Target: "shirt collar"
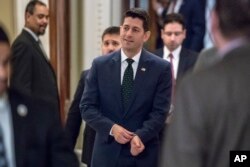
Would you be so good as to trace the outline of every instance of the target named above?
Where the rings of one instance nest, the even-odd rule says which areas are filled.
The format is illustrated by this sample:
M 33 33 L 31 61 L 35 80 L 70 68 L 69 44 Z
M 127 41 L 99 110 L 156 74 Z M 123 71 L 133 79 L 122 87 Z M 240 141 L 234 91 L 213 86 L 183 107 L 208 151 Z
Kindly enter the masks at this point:
M 139 61 L 141 54 L 142 50 L 141 50 L 131 59 L 133 59 L 135 63 L 139 63 Z M 121 62 L 122 64 L 125 60 L 126 62 L 127 57 L 128 58 L 124 52 L 122 48 L 121 51 Z
M 30 29 L 26 27 L 22 28 L 29 33 L 35 40 L 36 41 L 40 40 L 39 39 L 37 35 Z
M 181 50 L 182 48 L 181 44 L 180 46 L 175 49 L 174 51 L 170 52 L 166 46 L 165 45 L 163 49 L 164 59 L 167 59 L 169 54 L 172 53 L 174 59 L 179 59 Z
M 226 55 L 226 54 L 234 49 L 239 47 L 243 45 L 246 41 L 246 39 L 244 38 L 237 38 L 227 43 L 223 48 L 219 49 L 219 54 L 221 57 L 225 57 L 223 56 Z
M 0 96 L 0 109 L 5 107 L 7 104 L 7 100 L 8 102 L 7 97 L 7 93 L 4 93 L 4 94 Z

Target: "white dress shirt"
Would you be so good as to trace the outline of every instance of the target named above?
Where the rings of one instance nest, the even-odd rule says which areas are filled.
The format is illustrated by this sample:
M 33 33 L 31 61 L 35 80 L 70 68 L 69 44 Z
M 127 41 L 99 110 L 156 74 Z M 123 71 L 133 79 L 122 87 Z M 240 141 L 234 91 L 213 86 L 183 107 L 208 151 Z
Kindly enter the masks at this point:
M 45 60 L 49 60 L 48 57 L 48 56 L 39 38 L 33 31 L 26 27 L 22 28 L 29 33 L 35 40 L 36 41 L 38 42 L 39 46 L 41 49 L 45 58 L 47 59 Z
M 236 38 L 232 40 L 227 43 L 221 48 L 218 51 L 218 55 L 222 58 L 228 53 L 234 49 L 238 48 L 238 47 L 242 46 L 247 43 L 248 43 L 248 39 L 243 37 L 238 37 L 240 38 Z
M 22 28 L 26 31 L 30 34 L 31 34 L 31 35 L 35 40 L 36 41 L 40 40 L 39 39 L 38 37 L 33 31 L 26 27 Z
M 128 58 L 125 54 L 123 50 L 121 48 L 121 83 L 122 85 L 123 77 L 124 73 L 126 68 L 127 68 L 128 64 L 126 60 Z M 138 67 L 139 61 L 141 54 L 141 49 L 140 52 L 137 54 L 132 58 L 134 61 L 132 65 L 133 71 L 133 76 L 135 80 L 136 72 Z
M 8 167 L 16 167 L 15 162 L 14 145 L 14 141 L 13 143 L 14 138 L 13 131 L 13 126 L 11 112 L 10 107 L 7 96 L 5 93 L 4 95 L 0 96 L 0 124 L 2 128 L 3 134 L 4 134 L 3 137 L 5 149 L 6 156 L 8 164 Z
M 170 52 L 166 46 L 164 46 L 163 51 L 163 59 L 168 60 L 166 61 L 170 62 L 169 54 L 172 53 L 173 57 L 173 63 L 174 77 L 176 80 L 177 76 L 179 63 L 180 55 L 181 50 L 182 46 L 180 46 L 172 52 Z
M 122 85 L 123 77 L 124 73 L 128 65 L 128 64 L 126 60 L 128 58 L 125 54 L 122 48 L 121 50 L 121 83 Z M 133 73 L 133 77 L 135 80 L 136 73 L 138 66 L 141 54 L 141 49 L 138 54 L 136 54 L 132 59 L 135 61 L 132 63 Z M 109 133 L 112 137 L 113 135 L 112 130 L 113 126 L 112 127 Z

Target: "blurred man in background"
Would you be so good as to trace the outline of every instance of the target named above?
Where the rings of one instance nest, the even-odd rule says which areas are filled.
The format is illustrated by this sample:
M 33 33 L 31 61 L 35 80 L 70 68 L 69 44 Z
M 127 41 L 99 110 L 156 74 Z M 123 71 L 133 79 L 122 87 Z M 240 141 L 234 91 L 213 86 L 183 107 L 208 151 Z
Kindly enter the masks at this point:
M 187 30 L 186 35 L 186 37 L 183 43 L 183 46 L 188 49 L 198 52 L 203 48 L 203 42 L 205 31 L 205 0 L 164 0 L 167 5 L 163 6 L 162 3 L 157 3 L 157 1 L 155 0 L 151 0 L 152 2 L 153 7 L 157 14 L 158 15 L 162 17 L 163 21 L 167 15 L 168 14 L 173 13 L 177 13 L 182 14 L 185 20 L 185 26 Z
M 7 85 L 10 68 L 10 44 L 7 36 L 0 26 L 0 166 L 3 167 L 72 167 L 78 167 L 78 162 L 76 157 L 72 151 L 69 148 L 66 142 L 58 116 L 53 105 L 44 101 L 24 95 L 13 89 L 8 89 Z
M 79 81 L 76 92 L 75 91 L 74 99 L 71 106 L 69 110 L 67 122 L 65 128 L 67 137 L 69 140 L 72 150 L 74 149 L 79 132 L 82 121 L 82 120 L 79 107 L 81 98 L 84 90 L 85 80 L 89 70 L 86 70 L 82 72 L 80 81 Z M 102 51 L 102 55 L 106 55 L 112 52 L 121 48 L 120 35 L 120 29 L 119 27 L 111 26 L 104 30 L 103 34 L 102 35 L 102 45 L 101 47 Z M 82 162 L 86 164 L 90 167 L 95 137 L 95 132 L 87 123 L 83 134 Z
M 179 14 L 173 13 L 167 15 L 163 24 L 163 26 L 161 30 L 161 35 L 164 45 L 164 47 L 157 49 L 154 53 L 160 57 L 170 62 L 172 66 L 173 86 L 175 85 L 175 81 L 180 79 L 184 76 L 187 71 L 192 69 L 196 61 L 197 57 L 197 53 L 187 49 L 183 46 L 182 45 L 186 37 L 186 33 L 185 22 L 183 16 Z
M 39 1 L 31 1 L 26 5 L 25 16 L 25 26 L 22 31 L 20 35 L 16 38 L 12 45 L 12 49 L 13 55 L 11 59 L 13 68 L 12 74 L 10 80 L 10 87 L 14 88 L 20 91 L 33 97 L 39 98 L 47 101 L 53 104 L 59 116 L 59 100 L 57 84 L 56 76 L 52 67 L 49 61 L 49 59 L 43 47 L 39 37 L 45 33 L 48 24 L 49 12 L 48 8 L 43 2 Z
M 161 167 L 184 167 L 188 166 L 193 167 L 228 167 L 230 163 L 230 151 L 250 150 L 250 109 L 250 91 L 249 87 L 250 83 L 250 23 L 250 11 L 249 13 L 250 0 L 216 0 L 215 4 L 215 8 L 212 14 L 212 18 L 211 29 L 216 46 L 218 50 L 217 55 L 221 57 L 220 61 L 209 67 L 196 73 L 190 75 L 184 79 L 177 94 L 176 108 L 172 123 L 169 127 L 163 150 Z
M 161 57 L 169 62 L 170 62 L 171 66 L 172 76 L 172 92 L 171 105 L 168 118 L 167 119 L 167 123 L 171 123 L 172 112 L 174 108 L 175 96 L 177 85 L 188 71 L 192 69 L 196 61 L 197 57 L 197 53 L 191 50 L 187 49 L 183 46 L 182 45 L 186 37 L 186 33 L 185 22 L 183 16 L 180 14 L 174 13 L 166 15 L 163 25 L 163 26 L 161 30 L 161 35 L 164 45 L 164 47 L 157 49 L 154 53 L 160 57 Z M 163 136 L 161 133 L 161 140 Z

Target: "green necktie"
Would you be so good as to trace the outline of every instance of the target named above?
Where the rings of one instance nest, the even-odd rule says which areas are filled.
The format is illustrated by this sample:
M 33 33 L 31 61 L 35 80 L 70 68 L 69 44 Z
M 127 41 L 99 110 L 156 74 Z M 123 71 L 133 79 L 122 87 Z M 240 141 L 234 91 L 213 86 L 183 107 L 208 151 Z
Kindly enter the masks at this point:
M 126 60 L 128 64 L 127 68 L 125 70 L 122 83 L 122 97 L 123 107 L 125 110 L 128 106 L 128 103 L 131 96 L 134 82 L 133 79 L 133 72 L 132 63 L 135 61 L 132 59 L 128 59 L 130 58 L 126 59 Z

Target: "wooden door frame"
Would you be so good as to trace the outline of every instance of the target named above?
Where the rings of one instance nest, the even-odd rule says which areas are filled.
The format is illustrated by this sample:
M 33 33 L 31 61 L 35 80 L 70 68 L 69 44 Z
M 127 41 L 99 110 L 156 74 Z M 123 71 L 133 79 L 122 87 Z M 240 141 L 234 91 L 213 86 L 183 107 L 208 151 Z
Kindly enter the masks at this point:
M 63 124 L 65 123 L 66 113 L 66 108 L 67 110 L 66 103 L 70 97 L 70 90 L 69 92 L 70 84 L 70 1 L 64 0 L 49 0 L 50 18 L 50 28 L 49 26 L 50 32 L 49 40 L 50 44 L 50 57 L 51 63 L 55 71 L 57 78 L 59 92 L 60 104 L 60 112 L 61 120 Z

